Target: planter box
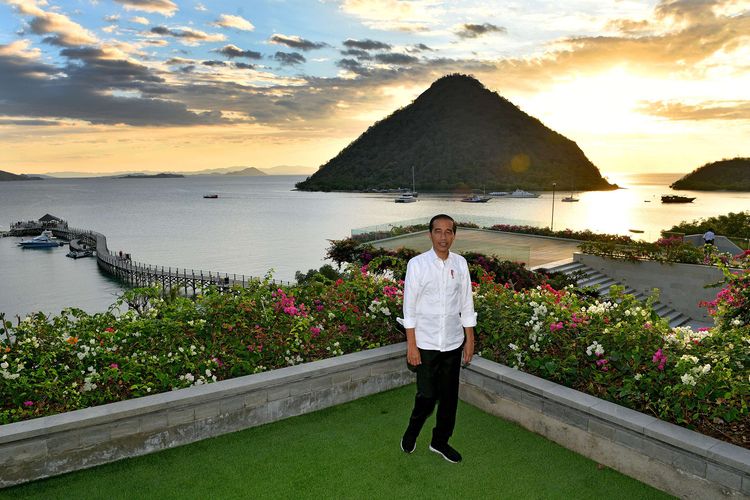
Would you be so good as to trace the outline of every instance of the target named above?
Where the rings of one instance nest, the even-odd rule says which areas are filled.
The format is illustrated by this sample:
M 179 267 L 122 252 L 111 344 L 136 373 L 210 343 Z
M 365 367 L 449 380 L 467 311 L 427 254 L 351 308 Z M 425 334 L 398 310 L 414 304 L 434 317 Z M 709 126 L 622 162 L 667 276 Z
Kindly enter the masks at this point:
M 730 444 L 548 381 L 488 360 L 477 358 L 462 372 L 461 399 L 487 412 L 512 421 L 565 447 L 668 493 L 684 498 L 719 498 L 750 496 L 750 450 Z
M 218 382 L 91 408 L 0 426 L 0 488 L 157 451 L 314 411 L 414 382 L 414 375 L 406 369 L 404 343 L 385 347 Z

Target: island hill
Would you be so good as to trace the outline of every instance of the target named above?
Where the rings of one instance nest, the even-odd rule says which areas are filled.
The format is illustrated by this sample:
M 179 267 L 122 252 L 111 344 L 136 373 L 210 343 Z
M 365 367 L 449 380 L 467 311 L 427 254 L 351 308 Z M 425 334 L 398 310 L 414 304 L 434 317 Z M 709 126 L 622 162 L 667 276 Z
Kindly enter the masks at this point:
M 40 177 L 23 174 L 15 174 L 5 171 L 0 170 L 0 181 L 18 181 L 39 180 L 43 179 Z
M 604 190 L 617 188 L 602 177 L 598 169 L 574 142 L 552 130 L 470 76 L 453 74 L 439 79 L 409 105 L 394 112 L 382 121 L 376 123 L 311 176 L 296 185 L 297 189 L 311 191 L 381 189 L 412 185 L 412 166 L 418 191 L 446 191 L 480 189 L 487 191 L 504 191 L 516 189 L 551 190 L 554 182 L 559 190 Z
M 670 185 L 674 189 L 713 191 L 717 190 L 736 191 L 750 191 L 750 158 L 737 157 L 705 164 Z
M 120 176 L 116 176 L 112 178 L 119 179 L 152 179 L 175 178 L 182 178 L 186 176 L 182 175 L 183 174 L 165 173 L 152 174 L 136 173 L 133 174 L 128 174 Z

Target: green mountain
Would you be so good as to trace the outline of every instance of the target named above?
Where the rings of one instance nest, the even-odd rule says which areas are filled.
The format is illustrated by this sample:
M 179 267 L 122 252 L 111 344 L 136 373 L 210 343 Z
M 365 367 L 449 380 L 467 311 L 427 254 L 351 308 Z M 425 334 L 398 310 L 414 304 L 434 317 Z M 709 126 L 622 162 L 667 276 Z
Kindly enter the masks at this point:
M 732 158 L 705 164 L 670 185 L 674 189 L 697 190 L 711 191 L 716 190 L 741 191 L 750 191 L 750 158 Z
M 8 172 L 0 170 L 0 181 L 14 181 L 37 180 L 42 180 L 42 177 L 31 176 L 24 174 L 15 174 Z
M 554 181 L 560 189 L 591 190 L 614 189 L 574 142 L 548 128 L 504 98 L 484 87 L 478 80 L 465 75 L 455 74 L 442 77 L 410 104 L 376 123 L 306 180 L 297 184 L 297 189 L 310 191 L 343 190 L 361 190 L 411 186 L 413 165 L 417 191 L 445 191 L 475 189 L 490 191 L 519 189 L 551 190 Z

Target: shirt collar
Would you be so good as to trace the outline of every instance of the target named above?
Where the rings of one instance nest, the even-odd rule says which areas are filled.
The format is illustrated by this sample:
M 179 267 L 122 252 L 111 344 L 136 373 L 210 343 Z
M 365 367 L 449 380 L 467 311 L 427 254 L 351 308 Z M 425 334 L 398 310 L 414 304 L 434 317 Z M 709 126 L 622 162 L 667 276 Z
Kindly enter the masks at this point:
M 436 261 L 443 261 L 436 253 L 433 247 L 432 249 L 432 246 L 428 252 L 431 256 L 432 261 L 438 260 Z M 453 253 L 449 249 L 448 258 L 443 262 L 449 262 L 452 258 Z

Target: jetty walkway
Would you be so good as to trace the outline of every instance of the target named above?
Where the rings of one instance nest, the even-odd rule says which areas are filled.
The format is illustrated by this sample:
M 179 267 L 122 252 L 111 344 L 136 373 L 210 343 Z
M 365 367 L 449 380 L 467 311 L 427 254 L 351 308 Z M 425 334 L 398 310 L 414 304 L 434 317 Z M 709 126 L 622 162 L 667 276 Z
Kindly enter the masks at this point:
M 113 252 L 107 248 L 107 236 L 95 231 L 71 227 L 65 221 L 55 220 L 19 222 L 12 224 L 6 236 L 25 236 L 36 235 L 45 230 L 49 230 L 56 237 L 69 242 L 75 240 L 95 251 L 98 267 L 106 273 L 132 286 L 150 286 L 158 283 L 165 289 L 184 290 L 185 294 L 196 295 L 201 290 L 211 286 L 223 289 L 229 289 L 235 286 L 245 287 L 252 283 L 262 282 L 261 278 L 251 276 L 157 265 L 133 261 L 129 253 Z M 271 283 L 287 285 L 292 283 L 273 279 Z

